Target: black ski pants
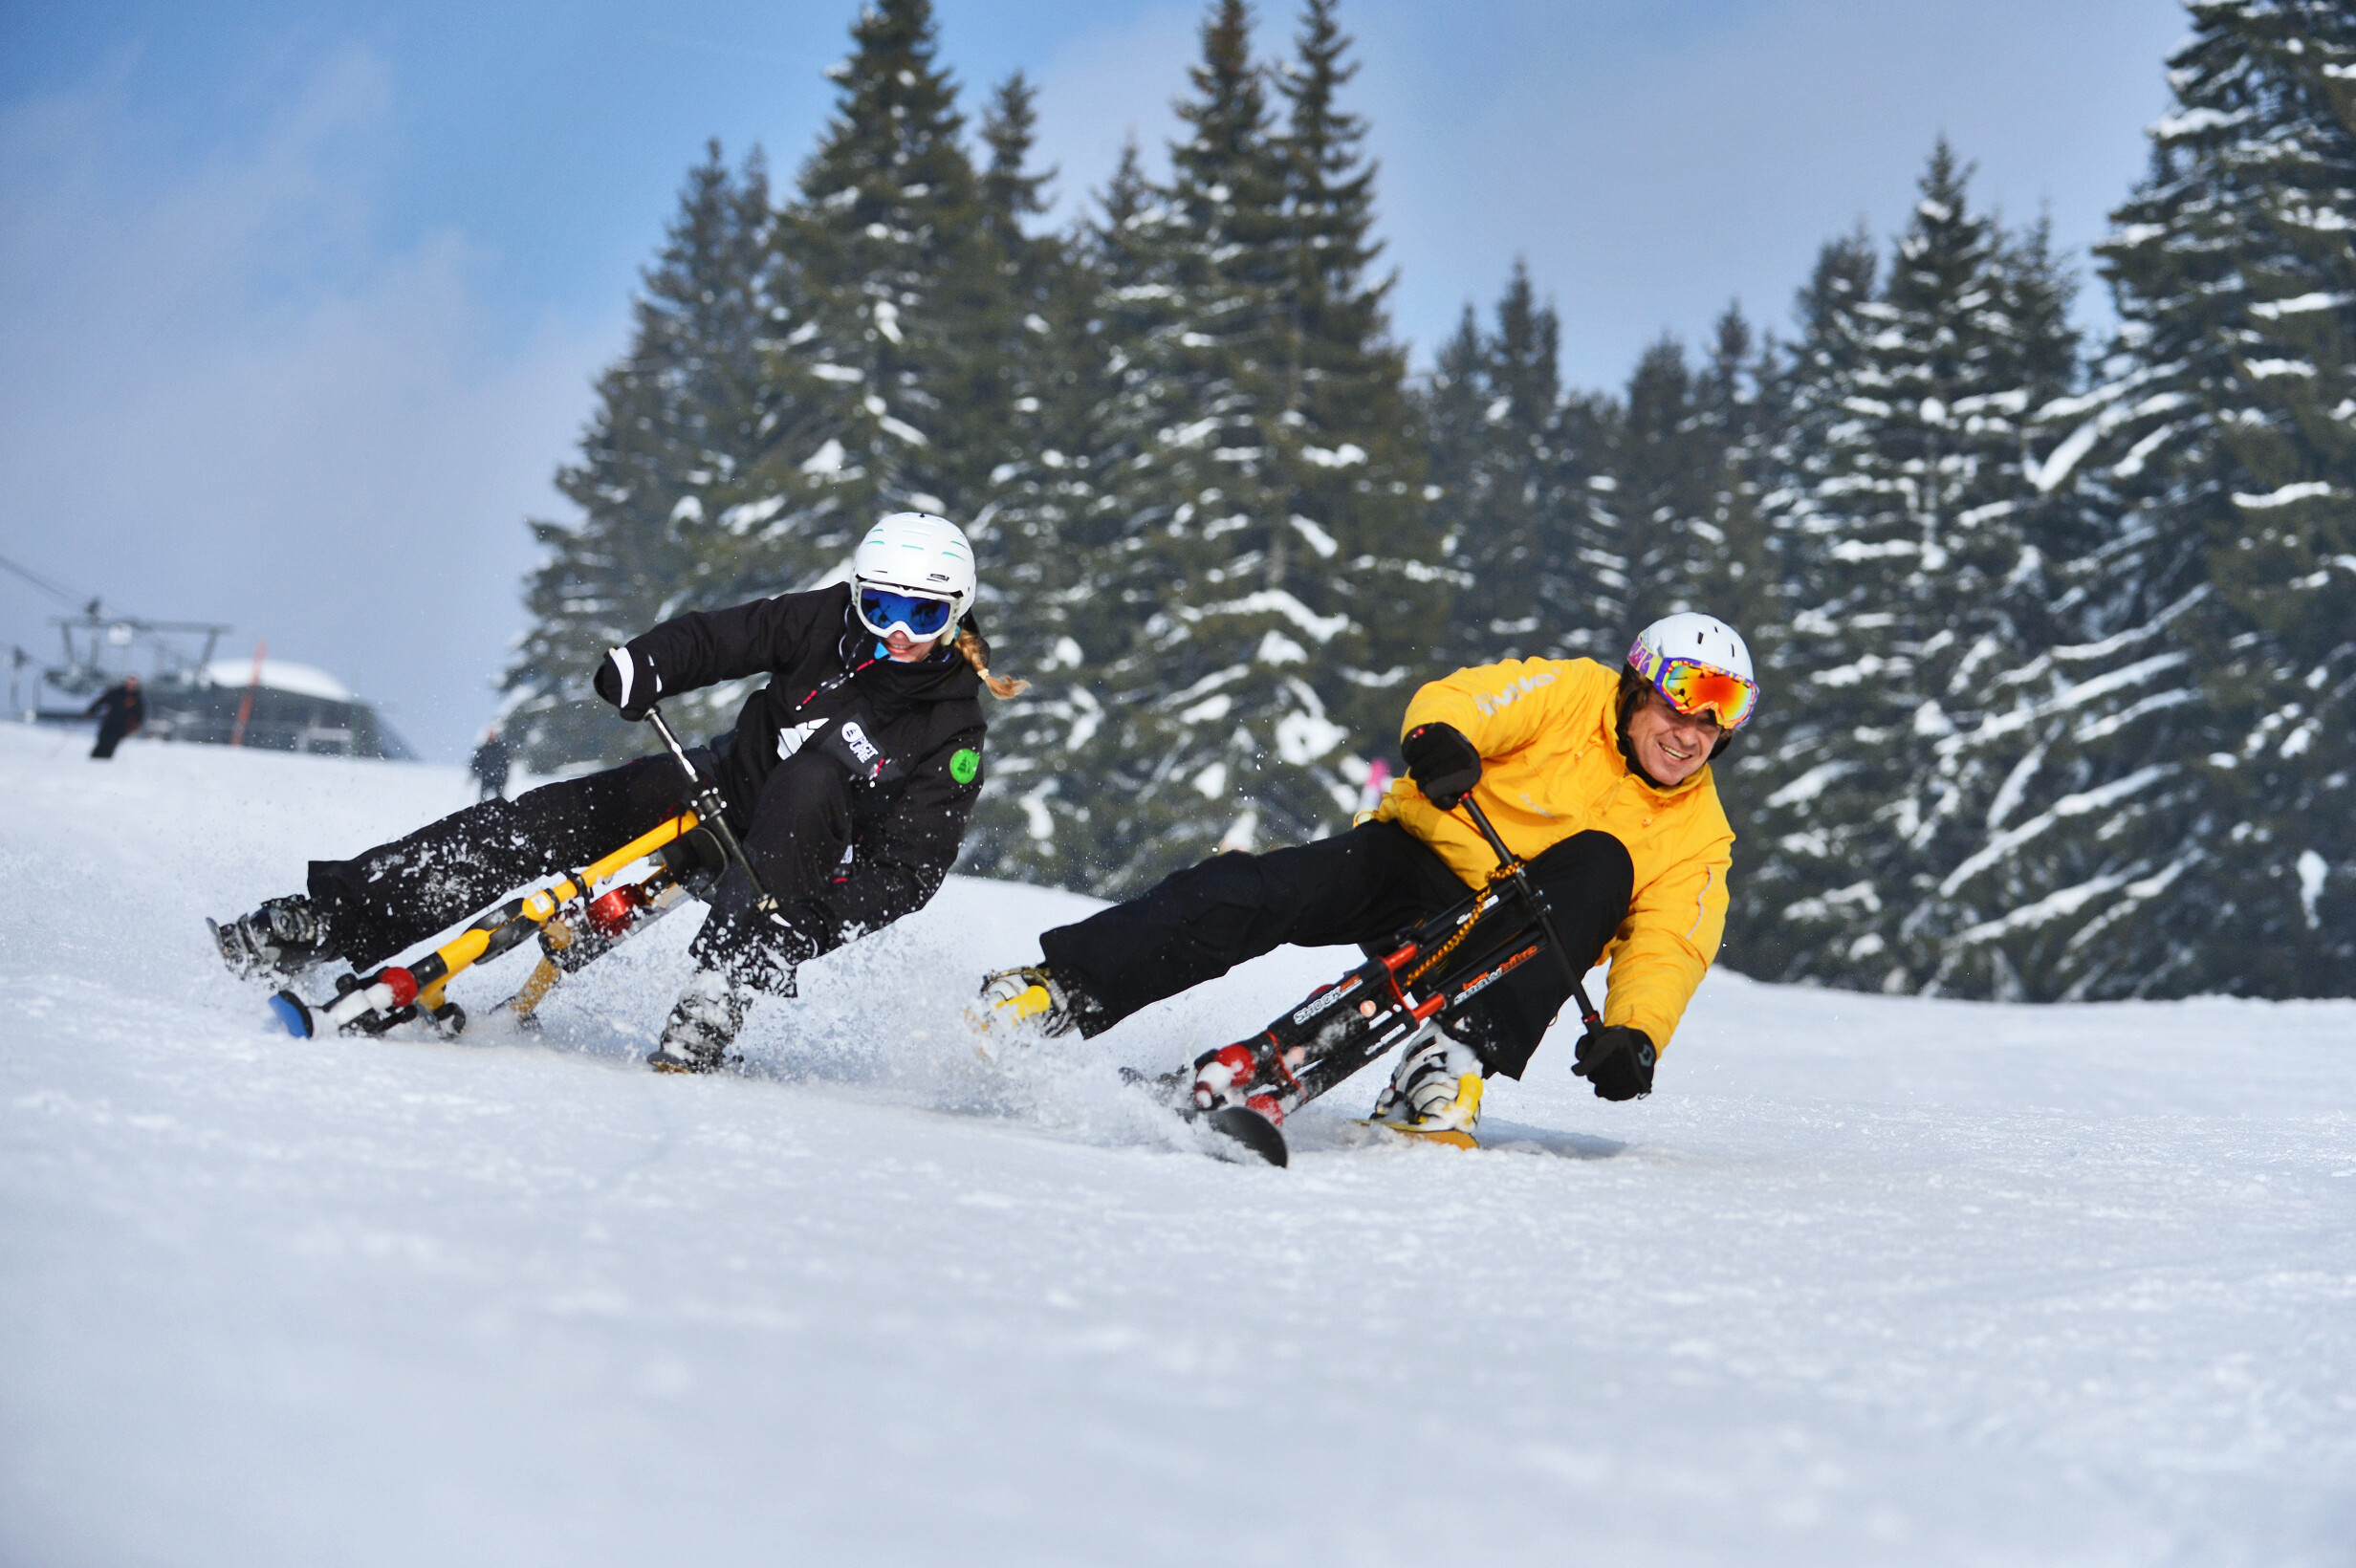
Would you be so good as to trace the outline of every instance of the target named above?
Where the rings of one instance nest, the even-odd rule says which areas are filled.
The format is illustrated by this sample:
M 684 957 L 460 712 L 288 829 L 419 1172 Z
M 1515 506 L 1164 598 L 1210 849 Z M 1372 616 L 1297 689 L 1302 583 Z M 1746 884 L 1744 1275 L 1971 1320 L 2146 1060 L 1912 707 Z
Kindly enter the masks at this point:
M 466 919 L 528 883 L 588 865 L 687 809 L 685 780 L 674 760 L 665 755 L 543 786 L 513 798 L 485 800 L 350 860 L 310 862 L 308 892 L 326 916 L 341 955 L 362 970 Z M 792 995 L 796 964 L 840 944 L 840 926 L 824 914 L 822 891 L 839 873 L 854 837 L 852 784 L 840 765 L 811 748 L 773 769 L 750 812 L 733 805 L 727 815 L 757 874 L 781 906 L 778 917 L 759 919 L 742 872 L 729 867 L 710 896 L 711 912 L 692 947 L 699 960 L 765 989 Z M 715 758 L 700 747 L 689 753 L 710 777 Z
M 1376 954 L 1411 925 L 1470 899 L 1472 891 L 1432 849 L 1395 823 L 1376 821 L 1321 840 L 1259 855 L 1226 852 L 1172 875 L 1140 897 L 1040 936 L 1042 953 L 1057 976 L 1085 994 L 1082 1030 L 1093 1035 L 1150 1003 L 1225 973 L 1234 966 L 1287 943 L 1303 946 L 1352 944 Z M 1588 830 L 1559 843 L 1529 862 L 1529 875 L 1547 901 L 1575 968 L 1582 974 L 1599 957 L 1628 911 L 1634 870 L 1625 846 L 1608 833 Z M 1517 1078 L 1570 992 L 1560 964 L 1542 958 L 1517 967 L 1469 1004 L 1472 1035 L 1490 1071 Z

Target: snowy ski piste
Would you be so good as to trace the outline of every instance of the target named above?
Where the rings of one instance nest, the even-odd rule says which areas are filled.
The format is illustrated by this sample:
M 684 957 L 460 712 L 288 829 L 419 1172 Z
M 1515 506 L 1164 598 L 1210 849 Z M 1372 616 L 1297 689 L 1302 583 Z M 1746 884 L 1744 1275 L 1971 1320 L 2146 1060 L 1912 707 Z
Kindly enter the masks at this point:
M 0 1194 L 0 1561 L 11 1564 L 2345 1564 L 2356 1559 L 2356 1004 L 2227 1001 L 2016 1008 L 1777 988 L 1720 972 L 1706 983 L 1645 1101 L 1608 1105 L 1572 1077 L 1568 1019 L 1518 1082 L 1493 1081 L 1478 1152 L 1425 1147 L 1360 1128 L 1380 1067 L 1293 1118 L 1290 1170 L 1206 1160 L 1179 1121 L 1118 1080 L 1248 1034 L 1348 965 L 1347 951 L 1280 952 L 1086 1041 L 980 1060 L 959 1016 L 983 969 L 1035 957 L 1036 931 L 1092 906 L 1067 894 L 955 878 L 923 914 L 805 969 L 802 999 L 755 1011 L 737 1076 L 659 1078 L 641 1063 L 686 972 L 687 911 L 560 985 L 532 1038 L 487 1015 L 531 966 L 531 946 L 459 978 L 468 1034 L 293 1039 L 214 954 L 201 921 L 299 888 L 308 858 L 351 854 L 470 801 L 461 771 L 134 742 L 96 765 L 86 736 L 0 724 L 0 991 L 9 1020 Z

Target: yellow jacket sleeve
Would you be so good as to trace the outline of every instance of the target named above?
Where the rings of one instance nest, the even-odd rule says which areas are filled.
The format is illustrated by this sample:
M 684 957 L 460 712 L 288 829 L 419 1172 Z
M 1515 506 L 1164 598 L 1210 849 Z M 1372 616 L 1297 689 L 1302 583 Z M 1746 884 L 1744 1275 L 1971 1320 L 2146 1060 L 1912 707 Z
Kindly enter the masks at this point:
M 1565 662 L 1525 659 L 1462 669 L 1421 687 L 1409 704 L 1402 727 L 1402 735 L 1426 723 L 1446 722 L 1467 736 L 1484 759 L 1506 755 L 1525 748 L 1549 728 L 1575 722 L 1582 695 L 1582 685 Z
M 1727 880 L 1731 865 L 1732 836 L 1718 837 L 1635 890 L 1629 911 L 1606 951 L 1610 964 L 1603 1017 L 1607 1025 L 1631 1025 L 1643 1030 L 1658 1049 L 1665 1049 L 1721 944 L 1729 903 Z

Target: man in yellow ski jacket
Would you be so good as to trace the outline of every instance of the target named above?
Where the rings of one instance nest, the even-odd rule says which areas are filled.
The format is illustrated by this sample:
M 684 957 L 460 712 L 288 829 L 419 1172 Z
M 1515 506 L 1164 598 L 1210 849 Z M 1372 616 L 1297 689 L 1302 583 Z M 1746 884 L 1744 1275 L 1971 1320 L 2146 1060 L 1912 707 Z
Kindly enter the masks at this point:
M 1052 1034 L 1099 1034 L 1130 1013 L 1281 945 L 1383 944 L 1488 885 L 1497 859 L 1460 804 L 1472 797 L 1542 896 L 1574 971 L 1612 962 L 1603 1016 L 1579 1042 L 1574 1069 L 1604 1099 L 1628 1100 L 1650 1092 L 1656 1062 L 1719 947 L 1734 839 L 1709 767 L 1753 712 L 1758 693 L 1746 645 L 1733 629 L 1706 615 L 1680 612 L 1647 626 L 1618 672 L 1591 660 L 1522 660 L 1461 670 L 1419 689 L 1406 712 L 1400 750 L 1408 769 L 1369 817 L 1344 834 L 1260 855 L 1224 853 L 1174 874 L 1139 898 L 1040 935 L 1044 963 L 987 976 L 982 998 L 995 1020 Z M 1518 1078 L 1573 989 L 1561 965 L 1527 962 L 1503 972 L 1405 1049 L 1372 1118 L 1413 1133 L 1470 1143 L 1488 1074 Z
M 1405 731 L 1443 723 L 1467 737 L 1482 761 L 1472 795 L 1516 855 L 1531 861 L 1581 832 L 1599 830 L 1616 838 L 1632 860 L 1631 900 L 1602 954 L 1611 964 L 1605 1025 L 1636 1026 L 1663 1049 L 1718 949 L 1728 907 L 1727 880 L 1734 838 L 1706 761 L 1678 783 L 1662 788 L 1632 767 L 1618 746 L 1620 676 L 1593 660 L 1529 660 L 1465 669 L 1423 687 L 1407 709 Z M 1398 824 L 1434 850 L 1467 886 L 1481 888 L 1497 861 L 1466 816 L 1437 808 L 1411 779 L 1401 779 L 1385 795 L 1372 816 Z

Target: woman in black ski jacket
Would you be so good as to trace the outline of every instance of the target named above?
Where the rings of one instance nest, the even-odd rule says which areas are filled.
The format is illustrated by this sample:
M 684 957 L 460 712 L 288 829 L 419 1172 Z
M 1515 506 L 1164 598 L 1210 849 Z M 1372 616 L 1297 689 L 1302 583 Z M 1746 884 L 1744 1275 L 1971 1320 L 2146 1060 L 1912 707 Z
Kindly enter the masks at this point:
M 709 895 L 710 912 L 690 947 L 698 966 L 648 1061 L 659 1070 L 703 1072 L 718 1066 L 755 992 L 794 995 L 796 966 L 925 905 L 953 863 L 982 776 L 982 686 L 1010 697 L 1023 685 L 989 674 L 987 646 L 971 613 L 975 582 L 971 548 L 956 526 L 927 513 L 895 513 L 878 522 L 855 554 L 853 583 L 674 618 L 608 653 L 594 686 L 625 718 L 641 720 L 658 698 L 767 672 L 771 681 L 742 708 L 734 730 L 688 753 L 724 793 L 728 817 L 775 910 L 763 916 L 740 869 L 728 867 Z M 307 894 L 274 900 L 219 929 L 224 957 L 240 971 L 292 971 L 338 957 L 364 970 L 535 879 L 592 861 L 686 809 L 686 777 L 667 754 L 476 805 L 348 860 L 311 862 Z

